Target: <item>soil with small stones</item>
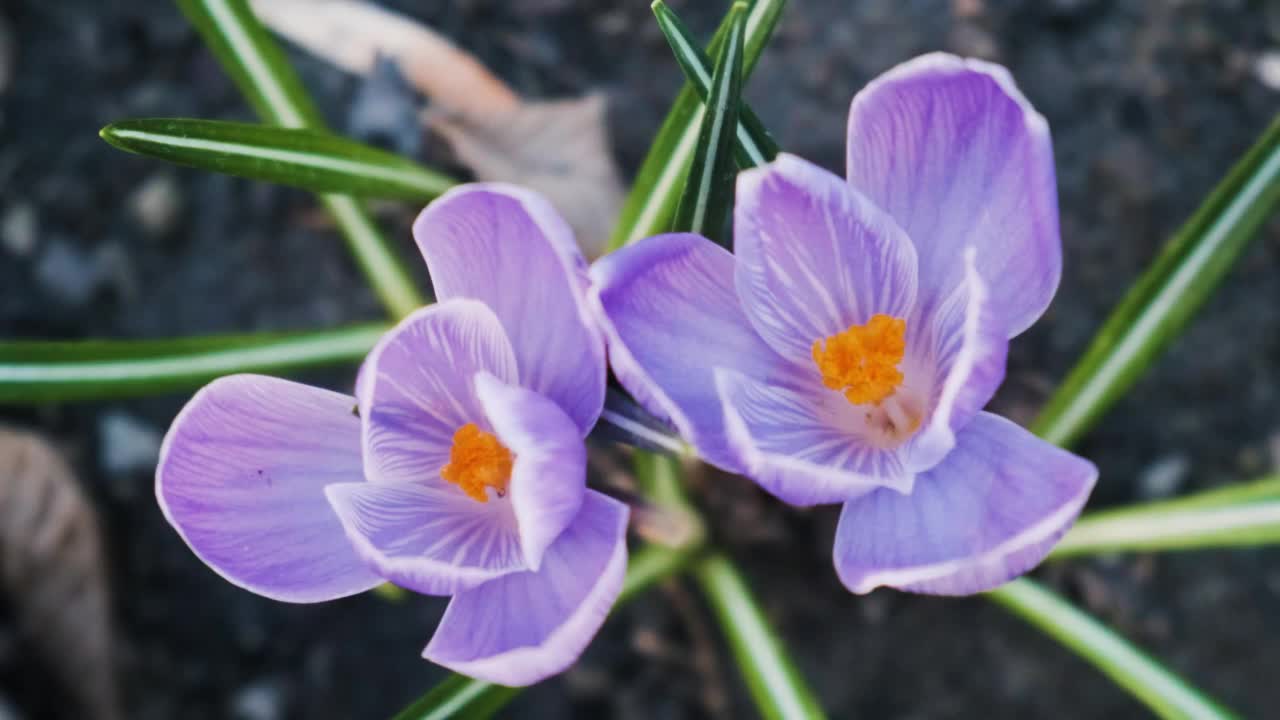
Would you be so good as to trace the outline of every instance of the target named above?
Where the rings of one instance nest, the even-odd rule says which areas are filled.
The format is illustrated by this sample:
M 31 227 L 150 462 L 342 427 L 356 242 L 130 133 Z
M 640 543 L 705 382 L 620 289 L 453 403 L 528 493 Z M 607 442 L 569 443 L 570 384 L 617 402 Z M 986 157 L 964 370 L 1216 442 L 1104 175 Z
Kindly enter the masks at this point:
M 380 317 L 380 309 L 341 242 L 306 193 L 172 167 L 116 152 L 98 139 L 96 130 L 112 120 L 146 115 L 250 119 L 247 106 L 173 6 L 164 1 L 6 0 L 0 11 L 0 338 L 155 338 L 216 332 L 318 328 Z M 1026 422 L 1124 291 L 1280 106 L 1280 5 L 1262 0 L 1161 2 L 800 0 L 792 3 L 746 94 L 785 148 L 839 171 L 843 161 L 845 113 L 852 94 L 878 72 L 919 53 L 938 48 L 1004 62 L 1054 130 L 1066 262 L 1061 291 L 1047 316 L 1013 344 L 1009 376 L 995 409 Z M 418 655 L 444 608 L 441 600 L 415 597 L 396 604 L 372 595 L 307 607 L 274 603 L 228 585 L 197 560 L 163 519 L 151 492 L 154 443 L 187 397 L 181 393 L 146 400 L 0 410 L 0 421 L 44 432 L 66 451 L 99 510 L 110 550 L 121 680 L 130 718 L 250 719 L 386 718 L 445 675 Z M 738 479 L 716 478 L 697 488 L 724 545 L 738 561 L 832 718 L 1136 717 L 1145 710 L 1086 663 L 983 599 L 935 599 L 881 591 L 855 598 L 840 587 L 829 561 L 836 510 L 788 510 Z M 1271 222 L 1185 334 L 1078 447 L 1102 468 L 1094 508 L 1259 477 L 1280 462 L 1280 223 Z M 1055 564 L 1037 574 L 1244 716 L 1265 717 L 1280 699 L 1280 553 L 1272 549 L 1160 556 L 1129 556 Z M 599 90 L 608 95 L 615 153 L 632 174 L 681 80 L 644 2 L 561 0 L 414 3 L 394 2 L 472 50 L 527 96 L 552 98 Z M 751 703 L 705 607 L 691 587 L 654 589 L 613 616 L 575 669 L 520 696 L 505 714 L 514 718 L 750 718 Z M 44 669 L 33 663 L 10 617 L 0 608 L 0 718 L 59 718 L 60 692 Z M 334 127 L 347 128 L 361 83 L 295 52 L 296 65 Z M 414 207 L 382 207 L 383 226 L 416 268 L 408 230 Z M 722 3 L 671 2 L 695 31 L 710 33 Z M 352 371 L 341 368 L 302 379 L 349 390 Z M 444 147 L 428 142 L 423 159 L 450 168 Z

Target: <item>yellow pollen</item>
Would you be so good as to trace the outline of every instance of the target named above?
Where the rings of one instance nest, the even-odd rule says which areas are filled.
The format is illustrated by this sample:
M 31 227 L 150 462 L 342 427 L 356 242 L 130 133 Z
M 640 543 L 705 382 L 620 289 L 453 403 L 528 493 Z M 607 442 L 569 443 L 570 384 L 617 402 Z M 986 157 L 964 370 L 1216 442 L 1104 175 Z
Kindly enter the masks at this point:
M 812 348 L 813 357 L 826 387 L 843 393 L 847 400 L 854 405 L 877 404 L 892 396 L 905 378 L 897 366 L 902 360 L 905 350 L 905 320 L 882 314 L 874 314 L 865 325 L 852 325 L 846 330 L 824 339 L 815 341 Z
M 455 484 L 472 499 L 485 504 L 489 499 L 486 487 L 496 488 L 500 496 L 505 493 L 513 469 L 513 459 L 509 450 L 501 444 L 495 436 L 482 430 L 473 423 L 466 423 L 454 433 L 449 462 L 441 470 L 441 476 L 448 482 Z

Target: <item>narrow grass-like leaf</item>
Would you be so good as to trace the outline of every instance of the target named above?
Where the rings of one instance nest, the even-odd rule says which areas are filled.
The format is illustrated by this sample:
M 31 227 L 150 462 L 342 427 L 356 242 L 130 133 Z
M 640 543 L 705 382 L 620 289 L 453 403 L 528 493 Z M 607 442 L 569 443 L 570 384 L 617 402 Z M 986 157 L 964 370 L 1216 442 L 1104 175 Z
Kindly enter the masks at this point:
M 608 247 L 614 249 L 634 241 L 669 229 L 695 149 L 704 106 L 693 86 L 687 82 L 676 98 L 656 136 L 638 173 Z M 752 0 L 746 21 L 743 83 L 749 77 L 781 15 L 786 0 Z M 728 32 L 727 16 L 708 46 L 708 55 L 716 55 Z
M 1171 720 L 1227 720 L 1236 716 L 1190 686 L 1126 640 L 1049 590 L 1028 579 L 1019 579 L 988 593 L 987 597 L 1029 622 L 1088 661 L 1144 703 L 1158 716 Z
M 486 720 L 509 703 L 522 689 L 501 686 L 455 674 L 445 680 L 395 716 L 392 720 Z M 698 556 L 699 546 L 677 549 L 649 545 L 631 554 L 621 592 L 615 608 L 632 599 L 644 590 L 680 571 Z
M 22 405 L 147 395 L 195 387 L 226 374 L 245 372 L 282 373 L 330 365 L 359 363 L 388 328 L 383 325 L 364 325 L 341 329 L 304 333 L 219 336 L 172 340 L 47 342 L 37 341 L 0 341 L 0 404 Z
M 121 150 L 195 168 L 297 187 L 319 193 L 336 193 L 427 202 L 457 183 L 453 179 L 397 155 L 321 131 L 225 121 L 177 118 L 150 118 L 119 121 L 100 130 L 102 139 Z
M 736 172 L 732 155 L 740 96 L 745 13 L 748 5 L 744 2 L 736 2 L 731 9 L 729 34 L 717 57 L 715 71 L 689 176 L 677 210 L 674 227 L 702 235 L 722 244 L 727 244 L 724 232 L 734 195 L 734 179 Z
M 713 63 L 674 12 L 661 0 L 655 0 L 652 6 L 660 28 L 667 40 L 687 80 L 705 103 L 710 94 L 712 85 Z M 777 144 L 749 105 L 741 103 L 738 109 L 738 120 L 735 130 L 734 152 L 739 166 L 744 169 L 753 167 L 772 161 L 779 151 Z
M 716 553 L 700 561 L 694 566 L 693 574 L 719 621 L 719 626 L 725 634 L 757 709 L 766 720 L 799 720 L 825 717 L 820 705 L 795 668 L 739 572 L 724 555 Z
M 1261 137 L 1173 237 L 1156 260 L 1121 301 L 1031 428 L 1044 438 L 1061 446 L 1071 445 L 1132 386 L 1166 346 L 1173 341 L 1231 268 L 1280 200 L 1280 118 L 1276 119 Z
M 177 0 L 178 6 L 264 121 L 289 128 L 325 129 L 323 120 L 281 51 L 254 16 L 245 0 Z M 349 196 L 325 194 L 319 197 L 335 219 L 365 276 L 392 316 L 403 317 L 426 302 L 411 277 L 359 202 Z
M 1179 498 L 1090 513 L 1082 517 L 1052 552 L 1051 557 L 1058 558 L 1120 551 L 1169 551 L 1251 546 L 1280 543 L 1280 475 L 1253 482 Z

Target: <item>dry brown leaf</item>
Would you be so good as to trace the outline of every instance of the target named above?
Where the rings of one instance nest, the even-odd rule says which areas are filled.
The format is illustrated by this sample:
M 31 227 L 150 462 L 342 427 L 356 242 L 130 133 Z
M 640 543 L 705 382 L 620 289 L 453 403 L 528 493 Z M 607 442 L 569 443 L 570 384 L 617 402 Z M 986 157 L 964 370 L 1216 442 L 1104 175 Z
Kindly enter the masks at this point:
M 431 29 L 403 16 L 368 3 L 354 0 L 253 0 L 252 8 L 263 23 L 277 33 L 310 52 L 351 73 L 365 75 L 371 73 L 378 55 L 394 59 L 407 80 L 421 92 L 443 107 L 456 112 L 477 115 L 513 110 L 520 102 L 518 95 L 474 57 Z
M 347 71 L 365 76 L 371 73 L 379 56 L 393 58 L 404 78 L 433 101 L 435 109 L 425 115 L 426 122 L 449 142 L 458 158 L 480 179 L 524 185 L 545 195 L 570 223 L 585 254 L 592 260 L 601 253 L 623 203 L 623 185 L 609 148 L 603 96 L 592 95 L 579 99 L 523 103 L 516 93 L 479 61 L 431 29 L 405 17 L 359 0 L 253 0 L 252 7 L 266 25 L 291 41 Z
M 507 112 L 480 116 L 428 113 L 429 124 L 451 144 L 460 161 L 468 166 L 479 179 L 509 182 L 529 187 L 545 195 L 573 227 L 579 244 L 590 260 L 602 253 L 623 201 L 623 185 L 609 148 L 606 125 L 606 103 L 602 95 L 594 94 L 578 99 L 525 103 Z
M 78 706 L 66 717 L 89 717 L 113 720 L 120 717 L 113 665 L 108 590 L 102 549 L 95 514 L 81 492 L 69 468 L 48 444 L 34 435 L 0 428 L 0 587 L 7 594 L 25 643 L 30 642 Z

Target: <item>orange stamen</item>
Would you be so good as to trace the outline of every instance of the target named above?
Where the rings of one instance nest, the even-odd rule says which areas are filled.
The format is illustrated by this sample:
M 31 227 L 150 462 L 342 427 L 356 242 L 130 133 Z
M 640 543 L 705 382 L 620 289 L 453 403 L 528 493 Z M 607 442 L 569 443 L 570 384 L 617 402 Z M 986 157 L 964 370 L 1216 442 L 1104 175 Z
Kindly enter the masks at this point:
M 905 320 L 882 314 L 875 314 L 863 325 L 852 325 L 846 330 L 824 339 L 814 342 L 812 350 L 813 357 L 826 387 L 843 392 L 847 400 L 854 405 L 878 404 L 893 395 L 904 379 L 903 373 L 897 368 L 905 353 Z
M 513 458 L 509 450 L 501 444 L 495 436 L 482 430 L 473 423 L 466 423 L 454 433 L 449 462 L 441 470 L 441 476 L 448 482 L 455 484 L 472 499 L 484 503 L 490 499 L 485 487 L 495 488 L 500 495 L 505 493 L 513 469 Z

